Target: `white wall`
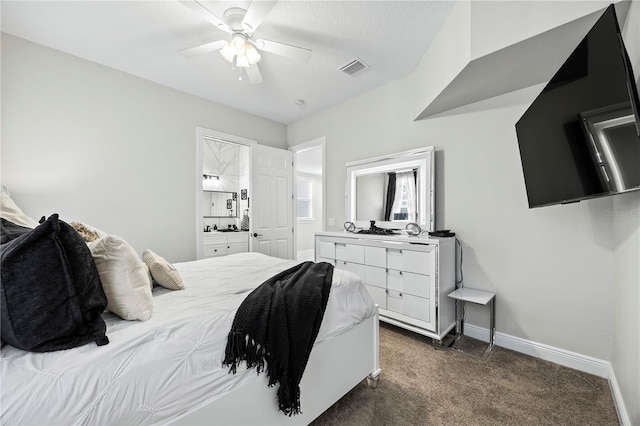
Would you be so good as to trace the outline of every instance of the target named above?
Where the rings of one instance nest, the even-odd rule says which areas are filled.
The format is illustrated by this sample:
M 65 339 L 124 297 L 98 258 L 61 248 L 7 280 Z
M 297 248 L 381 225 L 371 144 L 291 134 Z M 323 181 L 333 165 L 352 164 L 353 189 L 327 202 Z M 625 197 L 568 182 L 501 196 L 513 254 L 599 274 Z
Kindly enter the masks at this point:
M 613 227 L 614 272 L 613 283 L 612 312 L 613 316 L 612 325 L 612 351 L 611 362 L 622 396 L 630 425 L 640 425 L 640 193 L 636 192 L 613 197 L 613 209 L 609 217 Z M 633 67 L 637 83 L 640 87 L 640 1 L 635 0 L 632 4 L 623 31 L 623 36 Z
M 33 218 L 58 212 L 65 221 L 79 220 L 126 238 L 139 253 L 148 247 L 173 262 L 195 259 L 195 202 L 194 179 L 196 127 L 200 126 L 256 140 L 260 143 L 282 148 L 286 148 L 286 126 L 173 90 L 103 66 L 2 33 L 2 131 L 1 172 L 2 184 L 8 186 L 16 202 Z
M 640 192 L 616 196 L 608 219 L 613 223 L 614 237 L 614 263 L 612 307 L 613 321 L 613 339 L 611 363 L 622 394 L 631 425 L 640 424 L 640 267 Z

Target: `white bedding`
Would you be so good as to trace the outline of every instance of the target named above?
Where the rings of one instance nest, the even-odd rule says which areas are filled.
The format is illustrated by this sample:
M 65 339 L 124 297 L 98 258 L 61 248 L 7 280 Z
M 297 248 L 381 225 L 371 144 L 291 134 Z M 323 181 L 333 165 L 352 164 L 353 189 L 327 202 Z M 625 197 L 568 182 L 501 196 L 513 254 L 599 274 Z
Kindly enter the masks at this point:
M 154 288 L 154 313 L 149 321 L 125 321 L 108 312 L 104 314 L 110 344 L 101 347 L 91 344 L 70 350 L 43 354 L 25 352 L 6 345 L 1 351 L 1 368 L 0 425 L 21 424 L 140 424 L 167 423 L 180 414 L 214 399 L 250 380 L 257 380 L 255 371 L 240 367 L 234 376 L 221 364 L 227 336 L 237 308 L 251 290 L 275 274 L 297 263 L 253 253 L 243 253 L 229 256 L 175 264 L 185 282 L 185 291 L 171 291 L 160 288 Z M 375 306 L 357 275 L 336 269 L 325 315 L 315 344 L 347 330 L 375 314 Z

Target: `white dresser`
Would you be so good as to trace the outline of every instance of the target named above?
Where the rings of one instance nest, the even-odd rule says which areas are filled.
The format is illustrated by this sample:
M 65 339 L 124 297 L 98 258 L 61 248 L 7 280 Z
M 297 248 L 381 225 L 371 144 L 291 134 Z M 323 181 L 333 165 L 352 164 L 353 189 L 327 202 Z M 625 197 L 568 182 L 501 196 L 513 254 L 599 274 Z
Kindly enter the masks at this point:
M 380 320 L 405 328 L 440 341 L 455 325 L 455 302 L 446 296 L 455 289 L 455 238 L 412 237 L 405 235 L 382 236 L 339 232 L 322 232 L 315 235 L 315 262 L 329 262 L 337 268 L 350 271 L 361 277 L 373 299 L 379 307 Z
M 203 238 L 203 258 L 218 256 L 222 256 L 242 252 L 248 252 L 249 233 L 244 231 L 236 232 L 223 232 L 214 231 L 210 232 L 205 232 Z

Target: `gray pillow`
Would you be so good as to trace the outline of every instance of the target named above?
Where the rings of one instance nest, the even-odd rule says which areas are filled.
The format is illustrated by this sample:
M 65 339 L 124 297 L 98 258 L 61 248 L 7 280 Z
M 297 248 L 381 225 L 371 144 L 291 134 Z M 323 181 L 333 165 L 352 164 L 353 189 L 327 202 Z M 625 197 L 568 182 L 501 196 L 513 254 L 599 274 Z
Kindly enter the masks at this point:
M 99 345 L 107 344 L 106 326 L 101 316 L 106 307 L 107 302 L 96 267 L 86 243 L 78 233 L 54 214 L 36 228 L 1 245 L 1 275 L 0 279 L 1 325 L 1 337 L 4 342 L 21 349 L 38 352 L 45 352 L 73 348 L 93 341 Z

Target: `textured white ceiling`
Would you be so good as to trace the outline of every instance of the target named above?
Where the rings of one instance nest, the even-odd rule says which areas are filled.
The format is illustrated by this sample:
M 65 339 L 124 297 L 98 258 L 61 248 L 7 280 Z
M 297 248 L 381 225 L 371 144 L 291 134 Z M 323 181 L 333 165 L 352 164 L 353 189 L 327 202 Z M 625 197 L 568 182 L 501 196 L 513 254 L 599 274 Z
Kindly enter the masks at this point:
M 259 64 L 265 83 L 251 86 L 245 77 L 240 81 L 228 62 L 224 61 L 217 52 L 189 59 L 177 54 L 179 50 L 228 37 L 221 31 L 178 1 L 16 1 L 4 0 L 0 3 L 2 31 L 166 86 L 282 123 L 289 124 L 412 72 L 433 38 L 453 7 L 453 1 L 278 1 L 255 33 L 256 37 L 313 49 L 312 61 L 306 64 L 265 52 Z M 206 6 L 220 18 L 228 7 L 249 7 L 251 1 L 205 1 Z M 337 69 L 357 57 L 371 67 L 351 78 Z M 304 99 L 304 105 L 295 105 L 296 99 Z

